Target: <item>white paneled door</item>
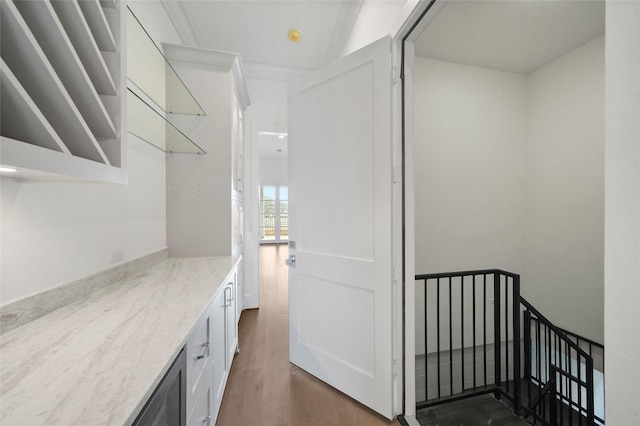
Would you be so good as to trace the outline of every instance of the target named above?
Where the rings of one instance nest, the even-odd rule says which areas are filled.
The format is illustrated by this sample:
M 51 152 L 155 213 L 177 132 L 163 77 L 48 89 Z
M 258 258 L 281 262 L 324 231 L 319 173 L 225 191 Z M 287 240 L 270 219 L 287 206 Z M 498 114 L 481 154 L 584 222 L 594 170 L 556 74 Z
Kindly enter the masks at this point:
M 391 66 L 391 38 L 385 38 L 307 76 L 289 89 L 289 145 L 290 255 L 295 257 L 294 265 L 289 267 L 290 358 L 291 362 L 388 418 L 392 416 L 392 259 Z

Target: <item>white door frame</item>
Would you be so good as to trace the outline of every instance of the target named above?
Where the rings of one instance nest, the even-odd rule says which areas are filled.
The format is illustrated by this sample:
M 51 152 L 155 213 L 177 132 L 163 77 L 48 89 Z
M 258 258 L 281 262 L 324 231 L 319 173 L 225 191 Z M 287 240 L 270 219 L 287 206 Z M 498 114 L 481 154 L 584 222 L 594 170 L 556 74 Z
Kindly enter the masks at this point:
M 259 254 L 260 243 L 259 234 L 259 203 L 258 205 L 260 181 L 259 156 L 259 134 L 263 132 L 282 133 L 287 133 L 287 127 L 282 125 L 250 123 L 250 137 L 245 139 L 245 157 L 244 178 L 246 183 L 244 194 L 244 207 L 245 221 L 243 254 L 244 258 L 244 309 L 258 308 L 260 299 L 260 286 L 259 267 L 260 263 Z
M 404 231 L 396 232 L 400 239 L 393 242 L 404 250 L 393 250 L 404 255 L 394 263 L 402 266 L 403 285 L 398 286 L 396 294 L 399 328 L 397 347 L 402 348 L 404 355 L 401 380 L 394 384 L 399 409 L 410 422 L 415 416 L 416 409 L 415 386 L 415 220 L 415 190 L 413 157 L 414 149 L 414 89 L 414 43 L 426 27 L 446 4 L 449 0 L 410 0 L 402 12 L 402 17 L 392 30 L 394 55 L 393 56 L 394 78 L 399 84 L 394 84 L 393 101 L 394 107 L 393 130 L 395 145 L 394 154 L 401 158 L 403 191 L 399 199 L 394 198 L 394 214 L 400 215 Z

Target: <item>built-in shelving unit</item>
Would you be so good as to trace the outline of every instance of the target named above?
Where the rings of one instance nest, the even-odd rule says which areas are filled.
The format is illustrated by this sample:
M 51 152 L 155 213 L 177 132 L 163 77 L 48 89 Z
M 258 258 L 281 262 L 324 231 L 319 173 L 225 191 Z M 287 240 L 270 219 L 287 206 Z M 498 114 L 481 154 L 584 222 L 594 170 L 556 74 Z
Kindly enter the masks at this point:
M 130 8 L 128 8 L 127 19 L 127 48 L 128 64 L 127 75 L 129 84 L 128 105 L 128 131 L 164 151 L 174 153 L 188 153 L 205 154 L 204 150 L 176 127 L 169 119 L 172 114 L 183 114 L 204 117 L 206 114 L 149 34 Z
M 99 1 L 55 0 L 25 1 L 3 0 L 1 6 L 2 105 L 1 128 L 1 164 L 22 170 L 21 177 L 29 178 L 29 171 L 50 173 L 84 179 L 114 182 L 126 182 L 124 146 L 122 140 L 125 104 L 121 94 L 124 81 L 124 58 L 118 53 L 122 38 L 121 11 L 119 3 L 113 2 L 108 21 Z M 108 64 L 94 39 L 95 34 L 105 34 L 105 25 L 111 41 L 107 47 L 112 51 Z M 47 164 L 43 164 L 42 158 L 48 158 Z

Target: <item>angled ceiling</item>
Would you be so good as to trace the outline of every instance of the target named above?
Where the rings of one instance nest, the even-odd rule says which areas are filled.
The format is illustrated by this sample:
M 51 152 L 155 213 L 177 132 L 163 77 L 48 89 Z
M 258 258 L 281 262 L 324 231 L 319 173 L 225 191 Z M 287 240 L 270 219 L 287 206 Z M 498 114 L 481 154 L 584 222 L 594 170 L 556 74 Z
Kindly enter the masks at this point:
M 207 1 L 187 0 L 179 2 L 164 0 L 163 3 L 179 33 L 185 45 L 240 53 L 246 65 L 258 64 L 302 70 L 315 69 L 340 56 L 364 0 L 211 0 Z M 288 38 L 289 31 L 295 28 L 300 32 L 302 37 L 298 43 L 291 42 Z
M 476 1 L 450 1 L 426 28 L 416 43 L 416 55 L 435 59 L 505 71 L 527 74 L 604 33 L 605 0 L 550 0 Z

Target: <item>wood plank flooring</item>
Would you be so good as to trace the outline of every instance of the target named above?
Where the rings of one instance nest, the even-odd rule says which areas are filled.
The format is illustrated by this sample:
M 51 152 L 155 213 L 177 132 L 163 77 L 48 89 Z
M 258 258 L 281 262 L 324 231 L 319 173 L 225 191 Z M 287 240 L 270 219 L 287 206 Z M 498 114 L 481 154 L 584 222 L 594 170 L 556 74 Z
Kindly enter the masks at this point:
M 260 309 L 246 310 L 242 313 L 239 325 L 239 352 L 234 361 L 217 422 L 217 426 L 313 426 L 335 425 L 358 426 L 397 425 L 395 421 L 390 422 L 338 391 L 288 362 L 288 298 L 287 271 L 284 261 L 288 254 L 287 245 L 268 245 L 260 247 L 260 270 L 261 286 Z

